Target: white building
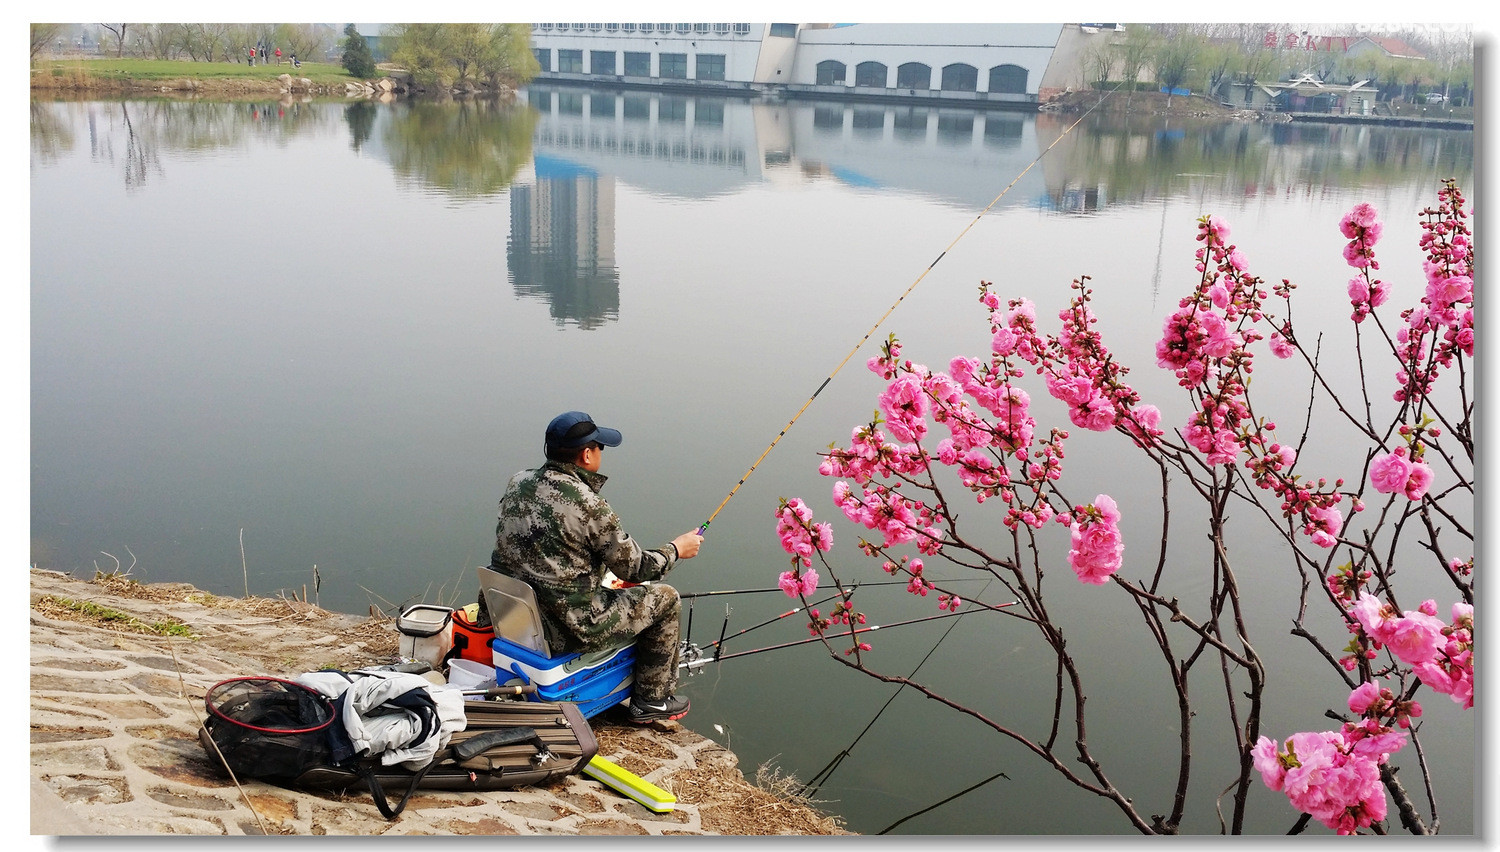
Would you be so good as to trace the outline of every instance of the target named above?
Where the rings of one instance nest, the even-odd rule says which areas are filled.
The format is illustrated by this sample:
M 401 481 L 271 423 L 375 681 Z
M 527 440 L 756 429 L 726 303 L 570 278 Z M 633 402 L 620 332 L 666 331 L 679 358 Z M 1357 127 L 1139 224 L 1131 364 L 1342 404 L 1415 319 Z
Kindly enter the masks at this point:
M 1048 70 L 1063 43 L 1079 38 L 1078 25 L 1039 24 L 565 23 L 532 24 L 532 44 L 542 70 L 538 80 L 663 89 L 684 89 L 856 100 L 918 100 L 976 105 L 1028 107 L 1073 82 L 1051 83 L 1060 73 Z

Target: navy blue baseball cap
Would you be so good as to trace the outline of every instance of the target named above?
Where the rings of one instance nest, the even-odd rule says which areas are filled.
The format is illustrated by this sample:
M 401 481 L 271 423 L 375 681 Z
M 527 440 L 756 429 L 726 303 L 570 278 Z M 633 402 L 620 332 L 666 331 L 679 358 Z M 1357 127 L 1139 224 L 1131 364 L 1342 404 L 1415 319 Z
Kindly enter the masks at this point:
M 619 446 L 623 440 L 620 431 L 596 425 L 591 417 L 586 413 L 578 411 L 570 411 L 559 415 L 552 420 L 547 427 L 545 441 L 548 446 L 569 449 L 579 448 L 593 442 L 612 447 Z

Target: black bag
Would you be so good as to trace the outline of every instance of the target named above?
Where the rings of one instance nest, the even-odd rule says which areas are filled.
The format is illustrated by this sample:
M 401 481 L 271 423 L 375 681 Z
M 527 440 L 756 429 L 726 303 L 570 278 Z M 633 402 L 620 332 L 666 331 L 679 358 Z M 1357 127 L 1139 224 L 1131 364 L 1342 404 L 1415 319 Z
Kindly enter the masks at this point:
M 425 767 L 414 772 L 395 766 L 380 766 L 376 758 L 364 758 L 352 764 L 311 766 L 296 779 L 295 786 L 338 790 L 367 789 L 383 815 L 390 820 L 400 813 L 417 788 L 456 791 L 487 791 L 543 784 L 581 771 L 597 753 L 598 746 L 592 728 L 574 703 L 503 701 L 465 701 L 466 729 L 453 734 L 448 745 Z M 385 788 L 404 790 L 395 806 L 389 804 Z
M 414 771 L 395 766 L 381 766 L 376 756 L 337 761 L 334 753 L 347 753 L 347 735 L 336 721 L 335 705 L 317 691 L 294 682 L 272 677 L 242 677 L 218 683 L 204 695 L 209 715 L 199 733 L 200 743 L 238 778 L 255 778 L 282 786 L 340 790 L 365 788 L 387 820 L 396 818 L 416 789 L 487 791 L 541 784 L 581 771 L 597 753 L 597 742 L 587 720 L 575 704 L 502 700 L 465 701 L 466 726 L 424 768 Z M 393 806 L 385 793 L 386 787 L 405 790 Z M 491 694 L 500 695 L 508 688 L 496 687 Z
M 223 681 L 210 688 L 205 695 L 207 716 L 198 737 L 206 750 L 228 768 L 234 777 L 254 778 L 277 783 L 290 783 L 310 767 L 330 762 L 330 732 L 335 720 L 334 704 L 320 693 L 292 681 L 271 677 L 243 677 Z

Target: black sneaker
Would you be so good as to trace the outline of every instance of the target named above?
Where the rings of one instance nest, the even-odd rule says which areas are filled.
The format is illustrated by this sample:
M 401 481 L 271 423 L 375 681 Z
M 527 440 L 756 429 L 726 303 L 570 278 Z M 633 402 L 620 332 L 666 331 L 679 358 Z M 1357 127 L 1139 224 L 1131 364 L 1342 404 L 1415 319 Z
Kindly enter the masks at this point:
M 638 697 L 632 697 L 629 709 L 630 722 L 642 724 L 658 721 L 677 720 L 686 715 L 690 708 L 690 701 L 683 697 L 670 696 L 652 703 Z

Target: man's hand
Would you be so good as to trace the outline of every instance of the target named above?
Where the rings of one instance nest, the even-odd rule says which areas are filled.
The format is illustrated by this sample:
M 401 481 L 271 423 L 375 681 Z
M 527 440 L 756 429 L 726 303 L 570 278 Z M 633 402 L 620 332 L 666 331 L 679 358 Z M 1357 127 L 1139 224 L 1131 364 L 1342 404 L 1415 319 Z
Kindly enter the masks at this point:
M 694 557 L 699 551 L 703 537 L 694 531 L 680 535 L 672 541 L 680 559 L 688 559 Z

